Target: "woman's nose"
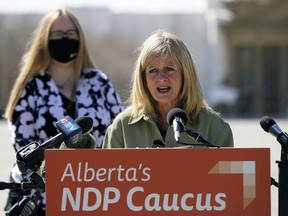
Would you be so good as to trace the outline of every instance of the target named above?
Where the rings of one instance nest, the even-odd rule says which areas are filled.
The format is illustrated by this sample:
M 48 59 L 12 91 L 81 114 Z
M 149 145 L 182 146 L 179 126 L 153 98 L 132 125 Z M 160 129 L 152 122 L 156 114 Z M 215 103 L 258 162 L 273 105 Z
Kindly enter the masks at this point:
M 160 80 L 167 80 L 167 75 L 163 70 L 159 70 L 161 71 L 158 71 L 157 79 Z

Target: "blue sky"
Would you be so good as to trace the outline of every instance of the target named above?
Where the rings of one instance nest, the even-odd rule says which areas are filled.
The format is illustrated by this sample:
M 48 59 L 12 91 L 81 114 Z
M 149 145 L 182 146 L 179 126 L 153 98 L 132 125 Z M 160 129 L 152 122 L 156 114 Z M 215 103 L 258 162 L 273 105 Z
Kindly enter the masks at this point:
M 0 13 L 15 13 L 38 12 L 47 12 L 52 9 L 60 7 L 98 7 L 102 6 L 107 7 L 112 11 L 117 13 L 120 12 L 129 12 L 138 13 L 142 12 L 149 13 L 178 12 L 200 12 L 204 10 L 207 6 L 207 0 L 45 0 L 0 0 Z

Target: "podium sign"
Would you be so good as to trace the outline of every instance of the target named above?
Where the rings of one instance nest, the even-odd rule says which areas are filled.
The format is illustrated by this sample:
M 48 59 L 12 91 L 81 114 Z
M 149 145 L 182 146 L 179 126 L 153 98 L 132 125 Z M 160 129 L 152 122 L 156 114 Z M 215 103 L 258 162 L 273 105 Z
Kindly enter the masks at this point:
M 270 150 L 266 148 L 238 148 L 200 149 L 161 148 L 157 149 L 90 149 L 82 150 L 78 149 L 54 150 L 46 150 L 46 180 L 47 216 L 89 216 L 93 215 L 110 216 L 132 216 L 136 215 L 155 216 L 163 215 L 184 216 L 188 215 L 201 216 L 253 216 L 257 215 L 270 216 L 271 212 L 270 206 Z

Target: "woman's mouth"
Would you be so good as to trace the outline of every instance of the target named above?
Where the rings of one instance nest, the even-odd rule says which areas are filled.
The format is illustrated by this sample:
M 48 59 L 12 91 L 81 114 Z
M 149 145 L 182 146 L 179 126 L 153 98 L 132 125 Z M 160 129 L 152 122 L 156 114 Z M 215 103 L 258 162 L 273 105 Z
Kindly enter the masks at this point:
M 166 87 L 157 87 L 157 91 L 160 93 L 166 93 L 172 88 L 168 86 Z

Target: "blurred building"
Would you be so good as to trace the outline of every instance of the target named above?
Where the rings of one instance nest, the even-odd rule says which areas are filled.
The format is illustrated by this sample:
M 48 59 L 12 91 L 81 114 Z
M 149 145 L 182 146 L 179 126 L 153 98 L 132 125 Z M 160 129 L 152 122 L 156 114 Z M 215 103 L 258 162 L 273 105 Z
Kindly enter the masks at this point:
M 229 22 L 222 25 L 222 29 L 226 36 L 227 41 L 229 64 L 229 76 L 225 82 L 236 88 L 239 94 L 235 104 L 229 107 L 228 111 L 232 116 L 243 117 L 258 117 L 264 115 L 270 115 L 276 117 L 287 117 L 288 69 L 288 0 L 235 0 L 233 1 L 224 1 L 224 6 L 233 13 L 233 19 Z

